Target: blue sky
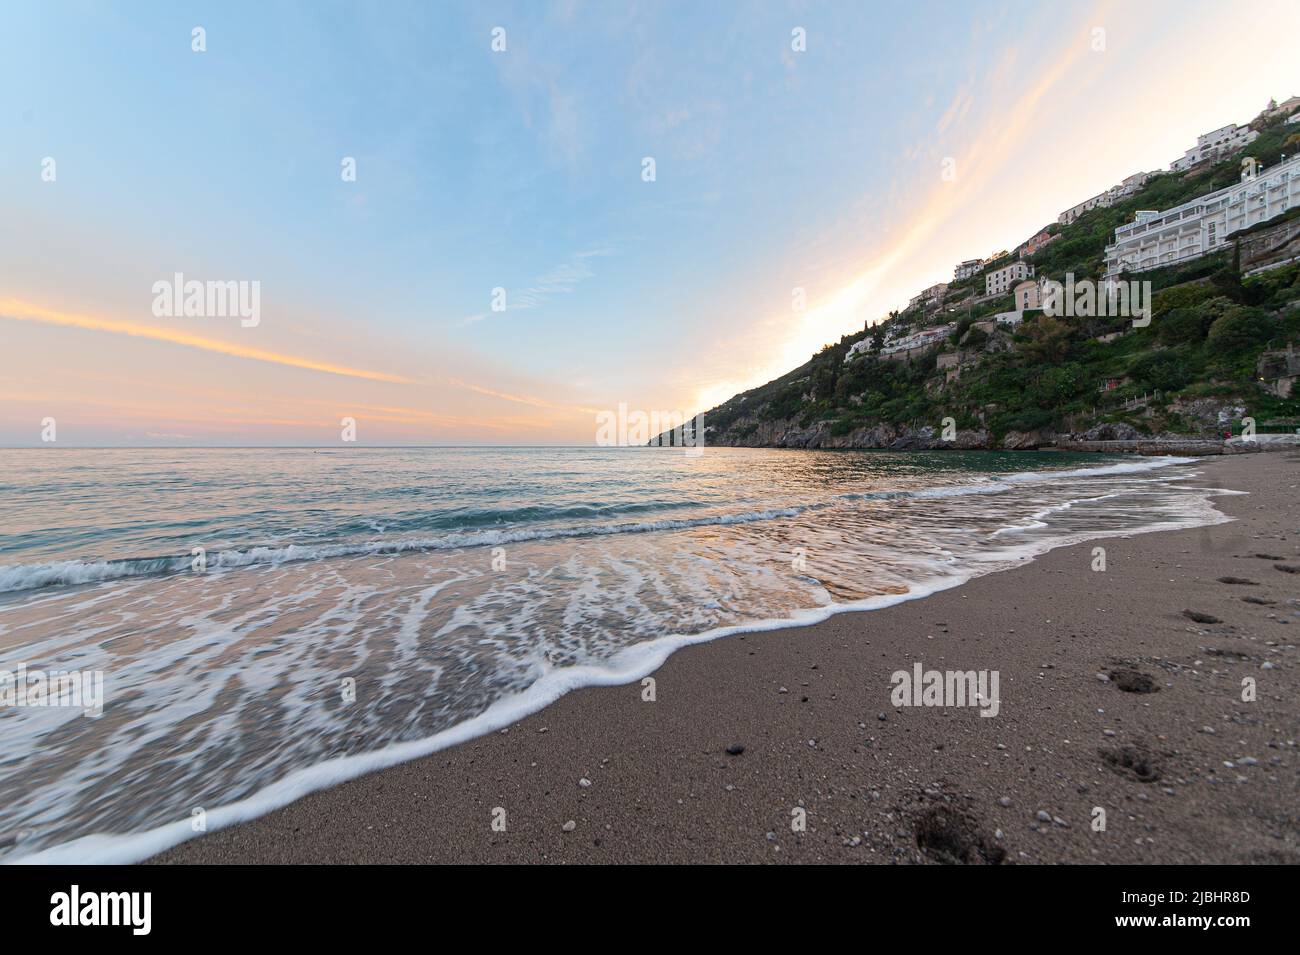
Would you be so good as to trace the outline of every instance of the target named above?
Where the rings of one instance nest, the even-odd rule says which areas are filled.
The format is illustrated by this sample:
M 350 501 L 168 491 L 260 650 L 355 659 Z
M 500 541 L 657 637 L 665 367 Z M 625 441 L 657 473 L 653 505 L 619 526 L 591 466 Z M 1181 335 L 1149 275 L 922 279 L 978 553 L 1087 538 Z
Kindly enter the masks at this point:
M 100 326 L 0 317 L 9 356 L 0 367 L 0 444 L 33 444 L 43 415 L 59 416 L 69 443 L 305 444 L 336 440 L 340 413 L 363 420 L 363 443 L 591 443 L 594 411 L 613 407 L 697 409 L 790 368 L 820 345 L 883 315 L 924 285 L 950 277 L 953 262 L 1014 245 L 1070 205 L 1139 170 L 1164 167 L 1206 129 L 1251 119 L 1270 97 L 1300 92 L 1293 54 L 1267 38 L 1295 34 L 1295 4 L 1257 4 L 1245 19 L 1208 4 L 976 3 L 562 3 L 460 4 L 8 4 L 0 44 L 0 172 L 9 227 L 0 232 L 0 298 L 16 309 L 95 317 Z M 113 331 L 112 324 L 167 326 L 149 312 L 151 283 L 180 271 L 188 277 L 261 281 L 263 321 L 254 330 L 220 319 L 188 319 L 187 335 L 401 377 L 382 383 Z M 791 313 L 793 287 L 807 288 L 810 312 Z M 40 180 L 42 158 L 57 160 L 57 182 Z M 489 310 L 493 288 L 506 288 L 507 311 Z M 341 181 L 342 158 L 356 158 L 356 182 Z M 490 50 L 492 28 L 506 29 L 506 52 Z M 939 179 L 943 158 L 956 159 L 956 182 Z M 191 50 L 193 27 L 206 30 L 206 52 Z M 807 51 L 791 50 L 793 28 L 806 30 Z M 641 179 L 644 156 L 656 159 L 656 181 Z M 1095 28 L 1105 29 L 1105 50 L 1089 47 Z

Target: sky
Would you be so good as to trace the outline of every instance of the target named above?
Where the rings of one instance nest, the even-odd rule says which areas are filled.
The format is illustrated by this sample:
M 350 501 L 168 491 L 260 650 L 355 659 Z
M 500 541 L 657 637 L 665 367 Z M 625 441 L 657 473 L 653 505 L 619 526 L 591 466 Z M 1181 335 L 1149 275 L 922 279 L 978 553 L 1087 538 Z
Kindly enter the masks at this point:
M 822 346 L 882 318 L 925 286 L 951 279 L 954 263 L 1016 246 L 1068 208 L 1138 171 L 1164 169 L 1205 131 L 1253 118 L 1269 101 L 1300 93 L 1295 44 L 1300 4 L 1259 0 L 1245 17 L 1224 3 L 763 2 L 279 3 L 89 3 L 9 1 L 0 23 L 0 446 L 18 446 L 445 445 L 594 445 L 602 411 L 701 411 L 801 364 Z M 184 282 L 240 283 L 257 314 L 205 301 L 194 315 L 159 301 L 178 273 Z

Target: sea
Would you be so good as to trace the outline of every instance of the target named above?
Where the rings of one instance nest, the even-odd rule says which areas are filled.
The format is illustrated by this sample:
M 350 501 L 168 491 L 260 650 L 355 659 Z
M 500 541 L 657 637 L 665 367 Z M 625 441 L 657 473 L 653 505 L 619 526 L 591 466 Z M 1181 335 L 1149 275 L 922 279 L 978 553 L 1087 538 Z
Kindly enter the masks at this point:
M 1056 453 L 828 451 L 713 448 L 351 448 L 341 449 L 0 449 L 0 862 L 125 862 L 139 860 L 197 834 L 257 816 L 317 789 L 503 728 L 579 687 L 638 682 L 681 646 L 749 631 L 806 625 L 840 612 L 886 607 L 1022 564 L 1055 547 L 1099 538 L 1218 523 L 1217 488 L 1188 460 Z

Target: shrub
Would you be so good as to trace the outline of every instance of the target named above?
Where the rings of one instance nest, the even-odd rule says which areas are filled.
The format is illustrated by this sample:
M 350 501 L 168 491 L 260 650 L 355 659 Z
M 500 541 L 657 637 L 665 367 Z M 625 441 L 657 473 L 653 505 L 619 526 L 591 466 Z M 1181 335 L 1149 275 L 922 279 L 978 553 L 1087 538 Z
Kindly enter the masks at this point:
M 1276 326 L 1267 313 L 1257 308 L 1236 306 L 1227 310 L 1210 325 L 1206 343 L 1212 350 L 1221 354 L 1232 355 L 1250 348 L 1264 345 L 1275 332 Z

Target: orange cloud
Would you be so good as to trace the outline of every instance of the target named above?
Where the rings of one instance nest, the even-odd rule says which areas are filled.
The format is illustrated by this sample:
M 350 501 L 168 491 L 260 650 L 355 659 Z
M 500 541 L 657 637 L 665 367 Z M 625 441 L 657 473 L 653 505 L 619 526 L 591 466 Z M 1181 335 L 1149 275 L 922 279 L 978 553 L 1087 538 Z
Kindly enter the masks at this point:
M 396 383 L 410 383 L 409 379 L 390 374 L 360 369 L 283 354 L 176 331 L 98 317 L 65 313 L 13 299 L 0 300 L 0 317 L 132 336 L 235 357 L 349 377 Z

